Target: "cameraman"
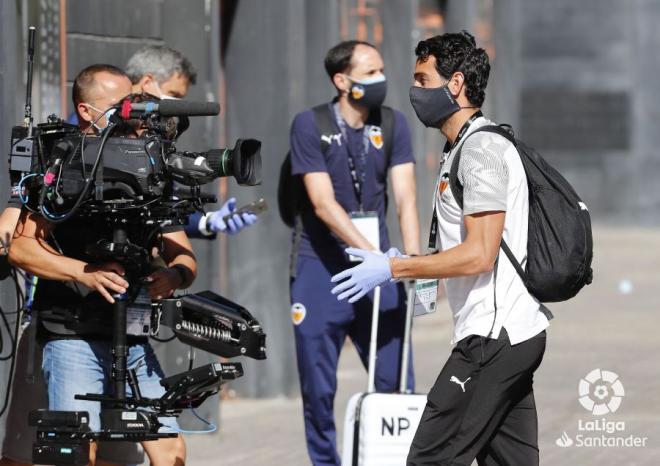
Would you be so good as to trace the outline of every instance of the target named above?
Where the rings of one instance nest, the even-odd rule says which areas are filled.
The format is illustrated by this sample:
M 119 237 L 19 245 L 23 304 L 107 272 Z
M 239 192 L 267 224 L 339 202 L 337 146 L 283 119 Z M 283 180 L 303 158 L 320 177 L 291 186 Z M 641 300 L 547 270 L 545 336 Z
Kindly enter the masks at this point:
M 186 97 L 190 86 L 196 83 L 196 70 L 189 60 L 181 53 L 168 47 L 150 45 L 142 48 L 133 54 L 126 64 L 126 72 L 131 80 L 133 87 L 132 93 L 146 92 L 162 99 L 181 99 Z M 189 223 L 184 230 L 190 238 L 198 238 L 215 239 L 217 233 L 236 234 L 246 227 L 253 224 L 257 221 L 257 217 L 254 213 L 232 214 L 236 209 L 236 198 L 229 198 L 219 210 L 209 212 L 205 214 L 195 213 L 190 216 Z M 229 215 L 230 217 L 226 222 L 222 219 Z
M 40 277 L 34 300 L 34 310 L 38 312 L 43 323 L 39 328 L 39 338 L 45 342 L 42 367 L 48 388 L 49 410 L 89 411 L 91 430 L 100 430 L 100 403 L 73 399 L 75 394 L 107 392 L 112 365 L 112 336 L 109 332 L 112 313 L 113 293 L 125 293 L 129 285 L 122 266 L 116 262 L 94 263 L 85 255 L 85 243 L 94 243 L 104 235 L 104 226 L 75 217 L 55 225 L 28 211 L 22 211 L 10 252 L 10 260 L 12 264 Z M 120 69 L 107 65 L 94 65 L 82 71 L 74 81 L 73 98 L 83 132 L 98 133 L 108 124 L 109 108 L 131 92 L 131 82 Z M 190 243 L 183 231 L 162 231 L 162 254 L 168 267 L 152 273 L 145 279 L 151 299 L 160 299 L 171 295 L 175 289 L 188 287 L 196 276 L 196 264 Z M 165 392 L 158 382 L 163 375 L 157 360 L 146 338 L 130 336 L 126 366 L 136 368 L 142 394 L 146 397 L 157 398 Z M 152 465 L 182 465 L 185 461 L 185 445 L 181 436 L 142 443 Z M 175 420 L 163 417 L 162 423 L 176 429 Z M 90 451 L 90 462 L 94 465 L 96 449 L 95 444 Z
M 37 431 L 27 424 L 29 410 L 47 407 L 47 397 L 45 383 L 40 373 L 33 373 L 32 366 L 41 366 L 43 341 L 36 342 L 30 331 L 31 327 L 26 327 L 19 339 L 16 353 L 15 370 L 12 385 L 12 396 L 8 409 L 5 437 L 2 444 L 2 456 L 0 466 L 21 466 L 31 464 L 32 443 Z M 80 72 L 75 81 L 74 103 L 76 110 L 76 123 L 80 122 L 81 130 L 91 135 L 98 133 L 106 124 L 103 110 L 118 102 L 127 93 L 125 72 L 111 65 L 93 65 Z M 17 224 L 22 206 L 18 193 L 14 190 L 0 218 L 0 233 L 8 246 Z M 113 449 L 101 447 L 100 457 L 112 462 L 140 462 L 142 455 L 133 445 L 115 444 Z M 27 295 L 29 295 L 32 284 L 27 284 Z

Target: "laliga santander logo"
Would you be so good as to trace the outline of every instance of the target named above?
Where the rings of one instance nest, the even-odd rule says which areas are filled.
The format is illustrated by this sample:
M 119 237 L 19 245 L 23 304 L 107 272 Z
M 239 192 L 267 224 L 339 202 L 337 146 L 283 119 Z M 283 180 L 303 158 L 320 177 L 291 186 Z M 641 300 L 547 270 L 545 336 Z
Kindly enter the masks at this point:
M 622 400 L 625 395 L 624 387 L 617 374 L 613 372 L 599 369 L 594 369 L 585 376 L 579 383 L 579 402 L 586 410 L 590 411 L 593 415 L 600 416 L 616 412 L 619 408 Z
M 577 419 L 577 431 L 572 438 L 565 430 L 555 441 L 556 445 L 563 448 L 574 446 L 579 448 L 584 447 L 591 448 L 596 447 L 601 448 L 620 447 L 633 448 L 643 448 L 647 446 L 649 436 L 640 436 L 626 432 L 626 423 L 621 420 L 609 420 L 604 416 L 614 413 L 618 410 L 625 395 L 624 387 L 617 374 L 613 372 L 599 369 L 594 369 L 579 381 L 579 402 L 587 410 L 598 418 L 590 420 Z

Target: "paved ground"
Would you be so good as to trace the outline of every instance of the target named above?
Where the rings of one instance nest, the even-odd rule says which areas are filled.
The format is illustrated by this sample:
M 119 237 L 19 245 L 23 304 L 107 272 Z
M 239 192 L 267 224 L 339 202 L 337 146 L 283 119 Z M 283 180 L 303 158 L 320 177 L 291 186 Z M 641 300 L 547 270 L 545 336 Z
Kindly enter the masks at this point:
M 660 465 L 660 310 L 656 293 L 660 288 L 660 230 L 626 230 L 600 227 L 596 232 L 595 282 L 571 302 L 551 306 L 556 318 L 552 323 L 546 355 L 535 382 L 540 424 L 541 464 L 547 466 L 586 465 Z M 230 400 L 221 405 L 221 433 L 208 436 L 188 437 L 190 465 L 227 465 L 309 465 L 305 450 L 300 399 L 282 399 L 264 400 Z M 578 432 L 578 422 L 587 428 L 595 418 L 578 403 L 578 382 L 595 368 L 613 371 L 619 375 L 625 389 L 625 396 L 617 412 L 604 417 L 608 421 L 622 421 L 626 430 L 612 435 L 622 437 L 646 437 L 644 448 L 576 446 L 578 433 L 586 437 L 600 437 L 603 432 Z M 444 304 L 435 315 L 416 319 L 414 331 L 414 351 L 418 390 L 424 392 L 430 387 L 448 354 L 451 325 L 447 308 Z M 366 384 L 365 374 L 349 342 L 340 362 L 339 389 L 336 401 L 337 423 L 341 430 L 344 408 L 350 395 L 363 389 Z M 563 449 L 555 442 L 564 432 L 576 443 Z

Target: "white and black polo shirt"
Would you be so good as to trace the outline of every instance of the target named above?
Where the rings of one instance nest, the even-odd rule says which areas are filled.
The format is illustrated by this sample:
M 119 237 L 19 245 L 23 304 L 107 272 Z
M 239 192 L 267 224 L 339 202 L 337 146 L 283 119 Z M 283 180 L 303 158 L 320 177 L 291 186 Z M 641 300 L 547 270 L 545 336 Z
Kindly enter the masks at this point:
M 479 117 L 470 126 L 458 145 L 444 155 L 437 181 L 434 199 L 439 231 L 438 238 L 438 248 L 443 251 L 453 248 L 463 242 L 466 236 L 464 216 L 489 211 L 506 211 L 503 239 L 524 267 L 527 254 L 528 209 L 528 188 L 524 170 L 515 146 L 503 137 L 494 133 L 484 132 L 469 136 L 478 127 L 495 124 L 484 117 Z M 470 276 L 444 279 L 444 283 L 454 322 L 453 344 L 470 335 L 488 336 L 495 317 L 494 294 L 496 290 L 497 312 L 492 337 L 497 338 L 502 328 L 506 328 L 511 344 L 522 342 L 543 331 L 549 324 L 536 299 L 530 295 L 506 255 L 502 253 L 499 258 L 495 291 L 493 272 Z M 458 178 L 464 188 L 464 205 L 462 211 L 449 188 L 449 174 L 454 157 L 461 145 L 463 146 L 458 169 Z

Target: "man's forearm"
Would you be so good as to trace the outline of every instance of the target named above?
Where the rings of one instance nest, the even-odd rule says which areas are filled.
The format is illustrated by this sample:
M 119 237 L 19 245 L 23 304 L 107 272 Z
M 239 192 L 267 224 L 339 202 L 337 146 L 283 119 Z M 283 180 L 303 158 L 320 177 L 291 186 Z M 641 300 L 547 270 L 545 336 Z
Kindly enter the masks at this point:
M 375 246 L 370 243 L 359 231 L 355 226 L 346 212 L 335 200 L 329 200 L 318 206 L 315 206 L 315 213 L 326 225 L 326 226 L 349 246 L 369 250 L 374 250 Z
M 486 260 L 487 254 L 473 245 L 462 243 L 455 247 L 439 253 L 422 256 L 406 258 L 390 258 L 390 264 L 393 278 L 401 279 L 406 278 L 414 279 L 425 278 L 446 278 L 475 275 L 493 270 L 494 262 Z
M 6 207 L 0 215 L 0 238 L 2 241 L 0 244 L 0 254 L 6 254 L 9 252 L 5 248 L 9 246 L 17 224 L 20 214 L 20 209 L 15 207 Z
M 420 253 L 419 234 L 419 222 L 416 197 L 416 188 L 415 167 L 413 163 L 409 163 L 399 164 L 392 167 L 391 172 L 392 187 L 398 215 L 405 253 L 409 255 L 417 255 Z
M 399 219 L 405 254 L 412 255 L 416 255 L 420 254 L 419 220 L 415 197 L 405 201 L 404 205 L 400 206 L 399 213 Z
M 163 242 L 164 246 L 163 253 L 163 258 L 166 262 L 169 268 L 175 269 L 181 277 L 181 284 L 177 287 L 181 289 L 189 287 L 193 282 L 197 274 L 197 262 L 189 240 L 184 231 L 169 233 L 163 235 Z
M 9 253 L 9 260 L 13 265 L 37 276 L 45 279 L 61 281 L 77 281 L 84 271 L 87 264 L 79 260 L 63 256 L 56 251 L 46 243 L 33 238 L 22 236 L 16 236 L 13 241 Z

